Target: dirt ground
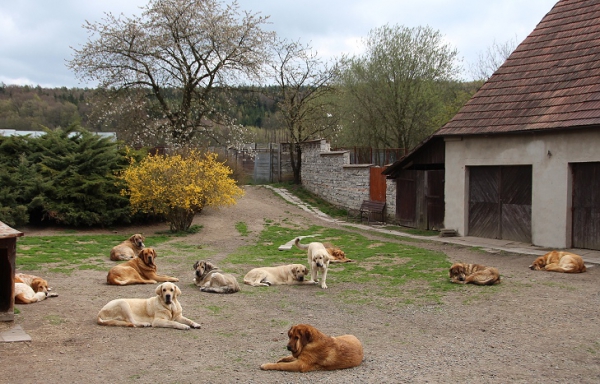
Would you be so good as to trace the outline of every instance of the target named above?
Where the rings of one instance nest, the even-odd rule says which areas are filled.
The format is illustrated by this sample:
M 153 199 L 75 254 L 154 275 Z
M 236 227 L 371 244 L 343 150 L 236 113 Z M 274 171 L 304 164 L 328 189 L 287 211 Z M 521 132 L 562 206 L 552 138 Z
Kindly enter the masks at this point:
M 70 275 L 46 272 L 45 276 L 59 296 L 40 303 L 17 306 L 20 311 L 15 320 L 32 338 L 31 342 L 0 343 L 0 383 L 314 383 L 426 383 L 461 382 L 499 383 L 600 383 L 600 267 L 590 267 L 587 273 L 575 275 L 529 271 L 531 256 L 512 254 L 488 254 L 477 250 L 434 242 L 414 243 L 410 245 L 443 251 L 451 261 L 475 262 L 499 267 L 504 281 L 492 290 L 487 287 L 465 286 L 445 296 L 442 304 L 379 306 L 341 301 L 344 289 L 358 289 L 353 284 L 336 284 L 334 269 L 329 274 L 327 291 L 316 286 L 255 288 L 242 285 L 242 292 L 228 295 L 202 293 L 191 284 L 193 273 L 190 261 L 158 260 L 159 272 L 179 277 L 184 315 L 202 324 L 202 329 L 184 331 L 171 329 L 105 327 L 95 324 L 96 314 L 106 302 L 119 297 L 151 297 L 155 286 L 141 285 L 118 287 L 106 285 L 106 272 L 97 270 L 75 271 Z M 340 225 L 322 221 L 283 200 L 268 188 L 246 186 L 246 195 L 233 207 L 205 211 L 194 222 L 203 226 L 201 233 L 175 240 L 213 251 L 212 261 L 216 263 L 241 246 L 254 244 L 266 220 L 306 228 L 313 224 L 324 226 Z M 365 352 L 364 362 L 357 368 L 328 372 L 292 373 L 259 370 L 260 364 L 275 361 L 286 354 L 287 332 L 290 324 L 310 323 L 329 335 L 354 334 L 362 341 Z M 138 231 L 149 235 L 164 227 L 155 227 L 119 229 L 125 237 Z M 248 225 L 249 236 L 241 236 L 234 227 L 240 220 Z M 363 233 L 375 241 L 395 241 L 367 232 Z M 26 236 L 35 236 L 52 232 L 25 231 Z M 0 323 L 0 331 L 6 330 L 12 323 Z M 112 266 L 107 249 L 107 270 Z M 166 243 L 156 247 L 160 258 L 160 248 L 170 246 Z

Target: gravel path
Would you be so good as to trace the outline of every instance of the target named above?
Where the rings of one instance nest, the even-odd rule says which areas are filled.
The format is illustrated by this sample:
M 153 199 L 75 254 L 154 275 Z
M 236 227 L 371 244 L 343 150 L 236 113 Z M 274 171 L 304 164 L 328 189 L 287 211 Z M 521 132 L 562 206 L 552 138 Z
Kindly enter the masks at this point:
M 96 313 L 111 297 L 150 297 L 148 285 L 117 287 L 105 285 L 106 272 L 94 270 L 76 271 L 70 275 L 47 273 L 47 278 L 60 296 L 32 305 L 18 307 L 21 311 L 15 322 L 33 338 L 32 342 L 0 343 L 0 383 L 198 383 L 443 383 L 450 382 L 513 383 L 600 383 L 600 284 L 600 267 L 590 267 L 587 273 L 574 275 L 529 271 L 531 256 L 512 254 L 491 254 L 464 247 L 432 242 L 415 243 L 413 239 L 410 244 L 445 252 L 450 260 L 492 264 L 502 271 L 503 283 L 493 288 L 468 286 L 447 295 L 441 304 L 410 306 L 346 303 L 341 299 L 345 289 L 368 289 L 368 285 L 330 284 L 327 291 L 303 287 L 280 287 L 269 290 L 243 288 L 241 293 L 230 295 L 203 294 L 191 285 L 191 264 L 164 259 L 162 272 L 179 277 L 184 315 L 202 324 L 202 329 L 186 331 L 166 329 L 132 329 L 98 326 L 95 322 Z M 340 226 L 337 222 L 316 221 L 314 214 L 287 202 L 266 188 L 251 186 L 236 206 L 203 212 L 194 222 L 203 226 L 201 233 L 184 238 L 187 243 L 213 251 L 216 263 L 241 246 L 254 243 L 266 220 L 305 229 L 311 225 Z M 257 367 L 285 355 L 289 323 L 310 323 L 329 335 L 354 334 L 362 341 L 365 351 L 365 361 L 357 368 L 332 372 L 292 373 L 262 371 Z M 124 236 L 138 231 L 150 233 L 162 227 L 119 229 Z M 239 236 L 234 224 L 241 221 L 247 224 L 250 236 Z M 26 237 L 54 233 L 27 231 Z M 365 233 L 370 238 L 381 241 L 377 234 Z M 7 329 L 10 324 L 0 324 L 0 331 Z M 112 265 L 107 254 L 107 269 Z

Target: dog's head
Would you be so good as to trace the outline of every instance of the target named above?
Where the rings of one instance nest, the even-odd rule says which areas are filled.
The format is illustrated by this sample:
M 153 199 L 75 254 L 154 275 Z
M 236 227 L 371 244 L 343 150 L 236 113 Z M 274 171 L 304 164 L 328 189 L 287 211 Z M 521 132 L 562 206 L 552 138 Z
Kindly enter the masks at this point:
M 204 277 L 206 274 L 215 269 L 217 269 L 217 267 L 211 263 L 207 261 L 196 261 L 193 267 L 195 271 L 195 275 L 200 279 Z
M 343 259 L 345 258 L 345 252 L 340 249 L 336 248 L 328 248 L 328 251 L 334 258 Z
M 48 285 L 47 281 L 41 278 L 37 277 L 32 280 L 31 284 L 31 288 L 36 292 L 43 292 L 47 295 L 48 295 L 48 291 L 52 290 L 48 287 Z
M 321 268 L 325 266 L 329 261 L 329 253 L 324 250 L 318 250 L 320 251 L 313 252 L 312 255 L 312 261 L 317 267 Z
M 155 266 L 155 262 L 156 254 L 155 250 L 152 248 L 146 248 L 139 252 L 138 257 L 148 266 Z
M 144 243 L 145 237 L 140 234 L 133 234 L 129 239 L 129 241 L 137 247 L 140 248 L 144 248 Z
M 466 272 L 466 265 L 463 263 L 454 263 L 449 270 L 449 276 L 451 280 L 458 281 L 463 281 L 465 280 Z
M 305 324 L 293 325 L 288 332 L 289 341 L 288 339 L 287 349 L 291 352 L 293 356 L 297 358 L 301 354 L 303 349 L 311 342 L 313 341 L 314 328 L 312 326 Z
M 175 302 L 177 298 L 181 293 L 180 289 L 174 284 L 170 282 L 166 282 L 161 284 L 156 288 L 155 292 L 165 304 L 170 305 L 174 300 Z
M 543 270 L 545 269 L 546 261 L 544 256 L 539 256 L 541 257 L 536 258 L 533 263 L 528 267 L 532 270 Z
M 309 269 L 303 265 L 299 264 L 294 264 L 291 269 L 291 272 L 293 276 L 296 281 L 304 281 L 304 277 L 308 275 L 309 271 Z

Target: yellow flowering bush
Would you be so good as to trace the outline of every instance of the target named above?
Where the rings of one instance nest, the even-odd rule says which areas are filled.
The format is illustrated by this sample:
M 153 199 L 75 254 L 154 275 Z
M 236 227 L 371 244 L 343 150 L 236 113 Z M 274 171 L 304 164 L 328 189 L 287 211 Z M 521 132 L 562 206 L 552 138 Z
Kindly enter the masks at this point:
M 131 164 L 125 171 L 120 174 L 120 178 L 127 184 L 127 189 L 121 192 L 125 195 L 129 195 L 133 211 L 160 214 L 166 217 L 172 231 L 180 231 L 189 229 L 196 214 L 201 212 L 204 207 L 211 206 L 226 206 L 235 204 L 237 198 L 243 196 L 243 190 L 237 186 L 235 180 L 230 177 L 232 170 L 227 166 L 217 160 L 217 155 L 213 153 L 200 153 L 194 149 L 184 155 L 179 154 L 171 155 L 149 155 L 138 163 L 131 159 Z

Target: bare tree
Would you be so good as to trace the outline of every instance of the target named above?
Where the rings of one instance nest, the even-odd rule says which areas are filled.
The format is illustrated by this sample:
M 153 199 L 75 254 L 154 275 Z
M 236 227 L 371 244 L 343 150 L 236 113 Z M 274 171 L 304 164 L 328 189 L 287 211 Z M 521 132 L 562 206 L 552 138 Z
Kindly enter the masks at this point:
M 478 58 L 476 62 L 470 66 L 470 70 L 473 80 L 485 82 L 506 60 L 516 48 L 518 44 L 517 36 L 501 44 L 494 40 L 491 46 L 487 47 L 486 51 L 478 53 Z
M 168 144 L 183 145 L 194 139 L 205 141 L 213 140 L 225 145 L 224 140 L 231 140 L 232 129 L 225 130 L 233 124 L 216 110 L 211 100 L 216 87 L 226 87 L 239 79 L 249 79 L 257 76 L 266 59 L 269 45 L 274 33 L 262 31 L 268 17 L 248 12 L 240 12 L 237 2 L 225 4 L 217 0 L 150 0 L 147 6 L 143 7 L 141 16 L 119 17 L 107 13 L 102 21 L 93 23 L 88 22 L 82 27 L 90 33 L 87 43 L 79 49 L 74 49 L 74 57 L 67 64 L 81 80 L 98 82 L 99 87 L 112 91 L 135 90 L 125 96 L 136 99 L 119 105 L 145 106 L 146 118 L 138 122 L 148 136 L 161 136 Z M 230 132 L 226 138 L 218 136 L 224 131 Z
M 332 96 L 334 89 L 331 85 L 335 75 L 335 70 L 326 63 L 319 59 L 317 53 L 308 45 L 304 45 L 298 42 L 292 42 L 285 40 L 280 40 L 275 45 L 275 51 L 274 58 L 270 65 L 272 77 L 276 84 L 275 100 L 277 100 L 283 125 L 289 134 L 290 140 L 291 165 L 294 177 L 294 183 L 301 184 L 301 167 L 302 143 L 308 140 L 322 138 L 325 133 L 334 131 L 338 125 Z

